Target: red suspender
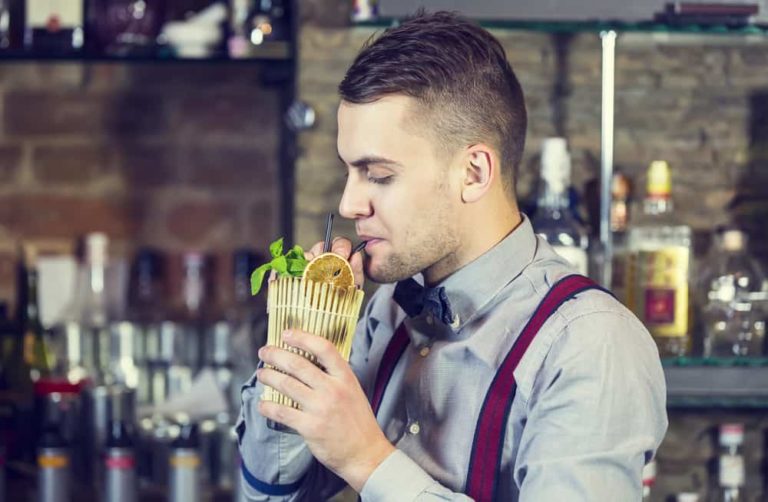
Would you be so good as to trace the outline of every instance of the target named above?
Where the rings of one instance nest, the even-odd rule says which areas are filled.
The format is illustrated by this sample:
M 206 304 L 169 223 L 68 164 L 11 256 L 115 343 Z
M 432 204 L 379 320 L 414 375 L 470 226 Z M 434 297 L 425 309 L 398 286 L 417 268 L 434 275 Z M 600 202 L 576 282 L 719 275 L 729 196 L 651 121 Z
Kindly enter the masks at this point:
M 497 499 L 497 486 L 507 422 L 516 389 L 514 371 L 541 327 L 550 316 L 565 302 L 577 294 L 590 289 L 603 289 L 588 278 L 578 275 L 569 275 L 555 283 L 539 305 L 501 364 L 486 394 L 477 423 L 469 465 L 465 493 L 478 502 L 490 502 Z M 410 341 L 405 327 L 402 323 L 396 330 L 385 351 L 377 373 L 373 395 L 371 401 L 373 412 L 377 414 L 386 388 L 397 364 Z
M 404 323 L 401 323 L 395 332 L 386 349 L 381 362 L 377 373 L 373 395 L 371 401 L 372 408 L 375 416 L 377 414 L 385 391 L 394 370 L 399 360 L 409 343 L 409 338 Z
M 545 322 L 563 303 L 579 293 L 589 289 L 602 289 L 587 277 L 571 274 L 555 283 L 540 304 L 501 364 L 488 390 L 480 412 L 475 432 L 465 492 L 477 502 L 490 502 L 497 499 L 498 476 L 500 469 L 507 422 L 516 390 L 514 371 L 541 327 Z

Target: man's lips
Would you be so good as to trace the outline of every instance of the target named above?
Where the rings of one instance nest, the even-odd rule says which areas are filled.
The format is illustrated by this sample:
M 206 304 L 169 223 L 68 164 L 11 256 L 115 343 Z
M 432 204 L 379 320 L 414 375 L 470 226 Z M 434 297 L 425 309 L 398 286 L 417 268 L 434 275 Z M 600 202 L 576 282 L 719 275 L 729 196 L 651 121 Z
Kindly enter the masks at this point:
M 372 247 L 379 243 L 383 241 L 383 239 L 369 235 L 361 234 L 358 237 L 362 240 L 366 241 L 366 244 L 365 249 L 368 250 Z

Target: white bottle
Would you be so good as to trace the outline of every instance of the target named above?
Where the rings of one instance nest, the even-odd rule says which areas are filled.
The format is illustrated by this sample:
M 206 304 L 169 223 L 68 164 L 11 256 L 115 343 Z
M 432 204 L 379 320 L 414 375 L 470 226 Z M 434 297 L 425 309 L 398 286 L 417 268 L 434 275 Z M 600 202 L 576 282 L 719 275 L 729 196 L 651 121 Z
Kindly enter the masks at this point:
M 741 489 L 745 483 L 745 470 L 744 459 L 741 453 L 741 448 L 744 438 L 744 431 L 743 424 L 721 424 L 719 432 L 720 455 L 718 461 L 718 501 L 727 502 L 736 502 L 741 500 Z
M 546 138 L 542 144 L 541 175 L 541 187 L 537 203 L 537 209 L 531 221 L 535 232 L 545 238 L 558 254 L 566 260 L 582 275 L 586 275 L 588 270 L 587 248 L 588 240 L 586 231 L 575 217 L 570 206 L 568 192 L 571 181 L 571 164 L 565 138 Z

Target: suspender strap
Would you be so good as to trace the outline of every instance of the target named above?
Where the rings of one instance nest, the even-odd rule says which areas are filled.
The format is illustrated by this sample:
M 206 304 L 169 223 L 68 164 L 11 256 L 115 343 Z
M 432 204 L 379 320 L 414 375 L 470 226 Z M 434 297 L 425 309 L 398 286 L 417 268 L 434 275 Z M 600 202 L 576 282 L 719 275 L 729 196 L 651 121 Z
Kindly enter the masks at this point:
M 548 318 L 565 302 L 577 294 L 589 289 L 602 289 L 588 278 L 577 275 L 569 275 L 555 283 L 539 305 L 501 364 L 488 390 L 481 409 L 474 437 L 465 492 L 477 502 L 489 502 L 497 500 L 498 480 L 508 418 L 516 391 L 514 372 L 537 333 Z
M 381 362 L 377 373 L 373 395 L 371 401 L 372 408 L 375 416 L 377 414 L 385 391 L 396 366 L 410 341 L 404 323 L 401 323 L 395 332 L 386 349 Z

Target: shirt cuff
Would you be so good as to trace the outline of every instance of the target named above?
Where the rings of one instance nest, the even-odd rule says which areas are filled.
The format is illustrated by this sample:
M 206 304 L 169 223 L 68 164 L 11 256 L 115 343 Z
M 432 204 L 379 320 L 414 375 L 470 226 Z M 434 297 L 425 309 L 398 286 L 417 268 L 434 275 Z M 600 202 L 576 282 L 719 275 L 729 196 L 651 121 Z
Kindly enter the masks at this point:
M 400 450 L 395 450 L 371 474 L 360 492 L 361 499 L 365 502 L 399 502 L 415 500 L 421 494 L 431 485 L 435 483 L 434 479 L 409 457 Z M 397 487 L 396 491 L 392 487 Z

